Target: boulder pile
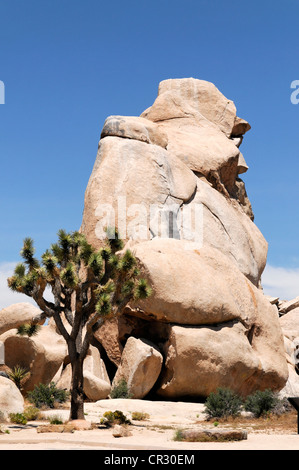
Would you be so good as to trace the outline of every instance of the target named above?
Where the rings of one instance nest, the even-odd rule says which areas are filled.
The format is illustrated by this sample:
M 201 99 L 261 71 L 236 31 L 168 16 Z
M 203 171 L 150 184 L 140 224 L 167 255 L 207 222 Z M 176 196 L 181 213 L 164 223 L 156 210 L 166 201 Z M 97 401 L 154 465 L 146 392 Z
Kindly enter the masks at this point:
M 122 317 L 107 321 L 94 335 L 94 342 L 85 361 L 84 387 L 87 398 L 92 401 L 108 398 L 111 391 L 123 378 L 126 382 L 132 398 L 157 397 L 170 400 L 205 398 L 218 387 L 228 387 L 244 396 L 267 388 L 292 394 L 297 386 L 296 345 L 299 340 L 299 298 L 287 303 L 264 296 L 260 279 L 267 261 L 267 243 L 254 221 L 253 211 L 241 175 L 249 169 L 239 147 L 250 126 L 245 120 L 238 117 L 234 103 L 223 95 L 212 83 L 192 78 L 161 81 L 155 102 L 139 116 L 109 116 L 103 126 L 95 164 L 87 186 L 81 230 L 96 249 L 101 246 L 106 235 L 104 229 L 108 224 L 117 226 L 119 233 L 138 260 L 142 274 L 152 287 L 152 294 L 148 299 L 131 303 Z M 25 365 L 31 372 L 25 390 L 31 390 L 36 383 L 55 381 L 62 389 L 70 386 L 70 368 L 65 344 L 52 323 L 43 325 L 39 335 L 29 338 L 15 336 L 16 329 L 20 323 L 42 314 L 27 304 L 17 304 L 0 312 L 0 339 L 5 345 L 6 366 L 12 367 L 16 364 Z
M 288 366 L 289 376 L 286 385 L 280 392 L 281 396 L 299 396 L 299 320 L 299 297 L 297 297 L 288 301 L 279 299 L 278 297 L 274 298 L 270 296 L 269 301 L 276 307 L 280 325 L 283 333 L 286 355 Z
M 71 373 L 66 342 L 62 336 L 58 333 L 54 322 L 51 319 L 47 325 L 44 318 L 41 322 L 41 327 L 36 335 L 30 337 L 17 335 L 17 327 L 24 323 L 30 323 L 41 317 L 42 312 L 31 303 L 19 303 L 0 310 L 1 326 L 0 345 L 4 350 L 4 364 L 0 364 L 0 376 L 1 382 L 0 387 L 0 410 L 4 411 L 13 408 L 15 403 L 18 411 L 20 407 L 20 392 L 9 378 L 9 372 L 13 371 L 15 367 L 19 366 L 28 373 L 22 382 L 22 394 L 32 391 L 36 385 L 55 382 L 59 388 L 70 390 L 71 380 Z M 95 401 L 107 398 L 111 390 L 111 383 L 99 350 L 96 346 L 91 345 L 84 363 L 84 391 L 88 400 Z M 8 388 L 7 381 L 11 388 L 15 389 L 14 393 L 10 393 L 10 398 L 8 397 L 4 387 Z M 1 404 L 8 399 L 10 404 L 1 408 Z M 18 400 L 14 400 L 15 395 Z M 13 402 L 10 406 L 11 399 Z
M 106 351 L 108 358 L 124 376 L 130 377 L 126 351 L 130 347 L 130 356 L 134 358 L 132 338 L 150 341 L 164 358 L 161 369 L 151 393 L 170 399 L 205 397 L 219 386 L 227 386 L 242 394 L 247 394 L 257 389 L 282 389 L 287 382 L 288 373 L 283 334 L 275 306 L 264 296 L 260 283 L 267 258 L 267 243 L 254 221 L 253 211 L 241 175 L 249 169 L 240 150 L 243 136 L 251 127 L 246 121 L 238 117 L 234 103 L 223 95 L 212 83 L 192 78 L 161 81 L 155 102 L 139 116 L 111 116 L 106 119 L 101 134 L 96 161 L 87 186 L 81 230 L 95 247 L 101 247 L 105 225 L 114 225 L 139 261 L 143 275 L 147 278 L 153 290 L 153 295 L 144 301 L 129 305 L 124 317 L 105 326 L 95 335 Z M 142 359 L 136 343 L 135 357 Z

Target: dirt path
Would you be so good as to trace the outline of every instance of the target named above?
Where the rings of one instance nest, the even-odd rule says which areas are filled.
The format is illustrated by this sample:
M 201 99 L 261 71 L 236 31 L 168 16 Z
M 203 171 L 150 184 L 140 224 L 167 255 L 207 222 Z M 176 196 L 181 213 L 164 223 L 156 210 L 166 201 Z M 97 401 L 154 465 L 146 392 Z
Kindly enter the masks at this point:
M 111 430 L 107 431 L 100 430 L 84 431 L 76 431 L 72 434 L 51 433 L 47 434 L 37 434 L 35 430 L 23 430 L 0 437 L 0 450 L 109 450 L 145 450 L 162 451 L 180 450 L 184 451 L 219 450 L 299 450 L 299 437 L 297 434 L 279 435 L 272 435 L 261 433 L 249 433 L 247 440 L 223 443 L 223 442 L 190 443 L 178 442 L 172 440 L 172 433 L 168 431 L 162 433 L 157 431 L 139 430 L 134 429 L 133 436 L 118 438 L 113 437 Z
M 122 410 L 129 418 L 132 412 L 137 411 L 150 414 L 146 421 L 134 421 L 130 428 L 131 436 L 115 438 L 112 433 L 112 429 L 98 426 L 94 429 L 69 433 L 37 433 L 37 427 L 43 422 L 31 422 L 25 426 L 8 425 L 9 434 L 0 434 L 0 450 L 102 450 L 106 453 L 112 451 L 127 451 L 148 450 L 161 453 L 175 451 L 228 450 L 299 450 L 299 436 L 296 429 L 292 432 L 281 433 L 249 432 L 246 440 L 230 442 L 180 442 L 174 440 L 174 435 L 177 429 L 194 427 L 198 426 L 197 422 L 203 418 L 203 405 L 190 403 L 154 402 L 139 400 L 105 400 L 94 403 L 86 404 L 86 420 L 98 424 L 104 412 L 108 410 Z M 52 410 L 44 413 L 48 415 L 53 414 L 67 420 L 69 410 Z

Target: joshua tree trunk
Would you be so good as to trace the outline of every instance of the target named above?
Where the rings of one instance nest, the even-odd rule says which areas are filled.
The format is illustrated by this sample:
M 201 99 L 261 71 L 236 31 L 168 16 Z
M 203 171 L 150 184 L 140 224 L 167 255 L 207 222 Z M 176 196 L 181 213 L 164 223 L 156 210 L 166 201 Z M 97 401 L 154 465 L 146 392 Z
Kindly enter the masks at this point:
M 89 344 L 88 337 L 86 334 L 86 340 L 83 348 L 82 339 L 82 324 L 77 332 L 77 336 L 75 338 L 71 336 L 68 340 L 68 348 L 71 364 L 72 371 L 71 386 L 71 399 L 70 420 L 81 419 L 81 420 L 85 419 L 84 412 L 84 395 L 83 384 L 84 380 L 83 371 L 83 363 L 86 356 Z
M 81 419 L 81 420 L 85 419 L 84 412 L 84 405 L 83 376 L 83 362 L 79 357 L 72 362 L 72 372 L 71 395 L 71 399 L 70 420 Z

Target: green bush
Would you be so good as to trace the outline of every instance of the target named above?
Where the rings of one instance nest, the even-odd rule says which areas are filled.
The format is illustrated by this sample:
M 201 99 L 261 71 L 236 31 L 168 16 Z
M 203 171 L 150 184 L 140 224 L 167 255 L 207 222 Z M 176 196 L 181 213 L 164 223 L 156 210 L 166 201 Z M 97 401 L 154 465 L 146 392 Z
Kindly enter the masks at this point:
M 245 410 L 253 413 L 255 417 L 260 417 L 267 414 L 273 410 L 274 410 L 277 405 L 279 400 L 276 394 L 270 389 L 267 389 L 263 391 L 259 390 L 254 393 L 246 398 L 244 405 Z
M 124 415 L 122 411 L 117 410 L 113 412 L 112 411 L 108 411 L 103 414 L 103 418 L 101 420 L 101 424 L 108 425 L 106 426 L 111 426 L 115 424 L 131 424 L 131 421 Z
M 240 414 L 241 409 L 242 405 L 242 398 L 238 396 L 235 392 L 227 388 L 220 388 L 220 386 L 217 390 L 209 395 L 205 402 L 205 411 L 209 419 L 214 418 L 227 418 L 229 415 L 234 417 Z
M 27 397 L 30 402 L 34 404 L 37 408 L 41 408 L 43 406 L 51 408 L 54 408 L 55 403 L 63 403 L 67 400 L 68 396 L 68 392 L 62 389 L 57 388 L 54 382 L 47 385 L 43 384 L 36 385 L 33 391 L 29 392 L 28 393 Z
M 146 420 L 150 418 L 150 415 L 148 413 L 140 412 L 132 412 L 132 419 L 138 421 L 142 421 Z
M 33 406 L 29 406 L 24 410 L 24 414 L 27 420 L 29 421 L 33 421 L 38 419 L 40 415 L 40 410 L 37 408 Z
M 48 419 L 50 423 L 50 424 L 54 424 L 55 426 L 55 424 L 59 425 L 64 423 L 63 418 L 57 415 L 53 416 L 50 416 Z
M 111 391 L 110 396 L 112 398 L 131 398 L 132 395 L 129 392 L 126 380 L 125 379 L 121 379 L 113 388 Z
M 174 434 L 173 439 L 175 441 L 179 441 L 179 442 L 183 441 L 184 437 L 183 436 L 183 430 L 179 428 L 179 429 L 176 430 Z
M 0 434 L 6 434 L 4 433 L 9 434 L 10 434 L 10 433 L 9 429 L 5 429 L 4 427 L 0 425 Z
M 20 424 L 25 425 L 27 424 L 27 420 L 26 416 L 22 413 L 10 413 L 9 416 L 10 421 L 15 424 Z

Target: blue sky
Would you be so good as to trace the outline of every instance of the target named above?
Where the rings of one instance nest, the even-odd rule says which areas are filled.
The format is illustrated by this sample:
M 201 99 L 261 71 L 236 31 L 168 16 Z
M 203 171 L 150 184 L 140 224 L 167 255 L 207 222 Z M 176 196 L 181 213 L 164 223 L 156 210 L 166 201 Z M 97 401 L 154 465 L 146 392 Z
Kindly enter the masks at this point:
M 73 230 L 80 228 L 85 190 L 95 160 L 100 132 L 106 117 L 113 114 L 138 115 L 155 101 L 159 82 L 168 78 L 193 77 L 213 82 L 225 96 L 234 101 L 239 115 L 250 122 L 252 129 L 246 135 L 241 148 L 249 168 L 243 179 L 254 210 L 256 223 L 269 243 L 268 266 L 265 276 L 265 290 L 269 293 L 287 297 L 299 295 L 298 202 L 298 136 L 299 106 L 291 103 L 291 81 L 299 79 L 298 60 L 298 32 L 299 2 L 295 0 L 265 0 L 246 2 L 231 0 L 154 0 L 148 1 L 51 0 L 0 0 L 0 79 L 5 85 L 5 104 L 0 106 L 0 145 L 1 167 L 0 204 L 1 216 L 0 253 L 0 308 L 15 299 L 4 289 L 4 278 L 14 262 L 18 261 L 23 238 L 30 235 L 35 241 L 38 255 L 56 240 L 58 228 Z

